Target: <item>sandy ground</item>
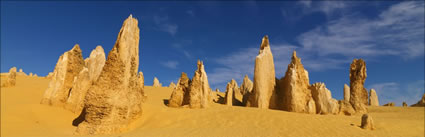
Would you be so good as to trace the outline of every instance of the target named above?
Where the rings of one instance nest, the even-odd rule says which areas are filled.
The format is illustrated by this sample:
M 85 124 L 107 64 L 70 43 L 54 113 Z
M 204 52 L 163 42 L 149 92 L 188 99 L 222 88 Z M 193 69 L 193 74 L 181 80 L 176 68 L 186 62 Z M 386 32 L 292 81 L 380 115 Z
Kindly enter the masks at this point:
M 148 96 L 148 100 L 144 105 L 144 113 L 142 117 L 134 122 L 131 126 L 134 130 L 124 133 L 112 135 L 107 135 L 112 137 L 167 136 L 242 136 L 353 136 L 380 136 L 385 137 L 396 136 L 424 136 L 424 116 L 425 108 L 411 107 L 369 107 L 369 113 L 373 118 L 376 126 L 376 130 L 370 131 L 359 128 L 361 120 L 361 115 L 352 116 L 336 115 L 316 115 L 295 113 L 276 110 L 271 110 L 212 104 L 211 108 L 203 109 L 169 108 L 164 104 L 171 94 L 172 89 L 167 87 L 157 88 L 146 86 L 145 91 Z M 39 104 L 44 91 L 47 88 L 49 80 L 42 77 L 17 76 L 17 83 L 16 87 L 6 88 L 1 88 L 1 136 L 15 136 L 19 137 L 28 136 L 73 136 L 76 127 L 72 126 L 72 121 L 79 115 L 58 107 L 52 107 Z M 6 80 L 6 76 L 1 75 L 1 84 Z

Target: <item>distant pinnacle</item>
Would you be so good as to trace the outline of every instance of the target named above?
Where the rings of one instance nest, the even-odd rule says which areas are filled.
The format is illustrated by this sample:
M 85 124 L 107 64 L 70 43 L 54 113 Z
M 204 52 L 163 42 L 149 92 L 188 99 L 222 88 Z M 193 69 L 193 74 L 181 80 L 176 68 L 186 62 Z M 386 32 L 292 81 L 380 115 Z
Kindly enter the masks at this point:
M 293 57 L 298 57 L 296 55 L 296 51 L 294 49 L 292 56 Z

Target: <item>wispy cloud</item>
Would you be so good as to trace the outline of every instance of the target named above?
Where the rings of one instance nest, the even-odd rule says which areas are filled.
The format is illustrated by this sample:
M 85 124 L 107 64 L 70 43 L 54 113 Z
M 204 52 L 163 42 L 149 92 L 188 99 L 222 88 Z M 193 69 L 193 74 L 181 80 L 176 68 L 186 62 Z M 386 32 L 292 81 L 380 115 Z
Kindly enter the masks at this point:
M 176 69 L 178 64 L 180 63 L 176 61 L 164 61 L 166 62 L 161 62 L 160 64 L 168 68 L 172 69 Z
M 177 32 L 178 29 L 178 25 L 174 23 L 172 23 L 169 21 L 169 17 L 167 16 L 162 16 L 154 15 L 153 18 L 154 22 L 157 26 L 160 31 L 163 31 L 168 33 L 174 36 Z
M 403 101 L 410 105 L 415 103 L 420 100 L 424 92 L 425 81 L 424 80 L 420 80 L 418 81 L 414 81 L 404 85 L 394 82 L 378 83 L 368 86 L 368 90 L 372 88 L 376 90 L 380 104 L 381 105 L 391 102 L 395 102 L 399 107 L 401 105 Z
M 305 51 L 314 52 L 319 56 L 340 55 L 347 57 L 364 57 L 388 55 L 403 56 L 401 57 L 408 58 L 422 56 L 424 52 L 424 44 L 423 40 L 424 32 L 424 2 L 404 2 L 392 6 L 387 10 L 383 11 L 376 19 L 365 19 L 355 15 L 346 16 L 336 20 L 331 21 L 323 26 L 320 26 L 310 31 L 305 33 L 298 37 L 299 42 Z
M 274 56 L 276 75 L 279 78 L 283 76 L 290 61 L 291 55 L 293 50 L 297 50 L 297 55 L 302 58 L 303 63 L 308 71 L 320 71 L 332 69 L 342 69 L 346 65 L 350 63 L 353 58 L 362 58 L 371 59 L 381 56 L 398 56 L 407 59 L 423 56 L 424 52 L 424 44 L 423 40 L 424 32 L 424 15 L 423 2 L 416 2 L 410 1 L 400 3 L 392 6 L 386 10 L 382 11 L 380 15 L 373 19 L 362 18 L 361 16 L 353 15 L 344 16 L 338 19 L 332 20 L 325 24 L 302 34 L 297 37 L 297 44 L 271 44 L 272 52 Z M 258 48 L 244 48 L 223 56 L 215 61 L 220 67 L 215 68 L 209 75 L 209 80 L 212 85 L 224 84 L 233 78 L 240 83 L 246 73 L 252 78 L 254 70 L 255 57 L 258 55 Z M 328 6 L 331 7 L 344 7 L 341 5 Z
M 347 2 L 341 1 L 318 1 L 314 2 L 310 0 L 302 0 L 298 2 L 302 6 L 304 10 L 304 14 L 308 14 L 316 12 L 321 12 L 328 16 L 330 16 L 337 12 L 337 11 L 346 10 L 347 6 Z

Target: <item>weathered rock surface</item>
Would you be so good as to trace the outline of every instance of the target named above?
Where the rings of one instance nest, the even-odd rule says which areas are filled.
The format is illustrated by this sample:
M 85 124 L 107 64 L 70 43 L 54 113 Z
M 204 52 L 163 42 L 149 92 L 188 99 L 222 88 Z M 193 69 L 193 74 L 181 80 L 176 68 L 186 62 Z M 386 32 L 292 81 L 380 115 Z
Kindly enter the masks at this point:
M 253 84 L 252 82 L 246 74 L 243 80 L 243 82 L 240 88 L 241 93 L 243 97 L 242 98 L 242 105 L 245 106 L 246 106 L 246 104 L 249 98 L 250 93 L 251 93 L 253 88 Z
M 96 81 L 98 78 L 105 64 L 106 59 L 104 49 L 101 47 L 103 46 L 98 45 L 90 54 L 89 59 L 88 57 L 85 61 L 87 62 L 86 65 L 88 69 L 89 76 L 91 81 Z
M 6 82 L 1 86 L 4 87 L 12 87 L 16 85 L 16 77 L 17 73 L 16 75 L 17 68 L 15 67 L 13 67 L 9 69 L 9 71 L 8 76 Z
M 281 98 L 280 102 L 282 109 L 288 111 L 292 112 L 311 113 L 316 113 L 316 111 L 314 112 L 309 112 L 313 109 L 308 108 L 314 106 L 308 106 L 308 101 L 312 99 L 312 96 L 310 88 L 309 81 L 308 73 L 304 68 L 301 62 L 301 59 L 296 56 L 296 52 L 294 51 L 293 53 L 291 62 L 288 66 L 286 73 L 284 77 L 279 85 L 283 86 L 284 87 L 280 88 Z
M 371 89 L 369 93 L 369 105 L 372 106 L 379 106 L 379 102 L 377 94 L 375 90 L 373 89 Z
M 363 59 L 354 59 L 351 65 L 350 70 L 350 103 L 353 107 L 355 111 L 360 113 L 364 112 L 368 112 L 365 106 L 368 104 L 368 95 L 367 91 L 364 87 L 364 83 L 366 79 L 367 76 L 366 71 L 366 65 Z
M 171 82 L 168 87 L 171 88 L 175 88 L 176 86 L 174 82 Z
M 189 98 L 190 100 L 189 93 L 189 86 L 191 82 L 186 73 L 182 72 L 180 77 L 175 88 L 174 89 L 169 100 L 169 102 L 168 106 L 171 107 L 179 107 L 190 104 L 189 103 Z
M 406 102 L 402 102 L 403 107 L 407 107 L 408 106 Z
M 75 113 L 77 113 L 81 112 L 84 106 L 84 99 L 88 90 L 91 86 L 98 78 L 102 70 L 106 60 L 105 58 L 105 54 L 103 49 L 101 46 L 97 46 L 91 53 L 89 57 L 85 60 L 86 67 L 83 68 L 78 75 L 74 79 L 73 85 L 66 103 L 66 108 L 70 110 Z
M 422 100 L 420 100 L 415 104 L 414 104 L 410 106 L 417 107 L 425 107 L 425 94 L 424 94 L 421 99 Z
M 108 57 L 98 79 L 88 91 L 86 96 L 83 110 L 80 116 L 84 118 L 83 122 L 78 124 L 76 132 L 78 134 L 106 134 L 122 132 L 128 130 L 128 125 L 130 124 L 142 115 L 142 105 L 144 98 L 144 92 L 140 85 L 137 74 L 139 65 L 139 35 L 140 31 L 138 27 L 138 21 L 130 15 L 124 22 L 118 36 L 115 44 L 111 51 L 109 52 Z
M 38 77 L 38 75 L 36 74 L 34 74 L 33 77 Z
M 76 77 L 74 77 L 73 85 L 71 91 L 69 92 L 69 96 L 67 99 L 65 108 L 66 108 L 72 112 L 76 113 L 80 113 L 82 111 L 84 104 L 84 98 L 86 94 L 88 89 L 91 87 L 92 83 L 91 79 L 90 81 L 89 71 L 88 69 L 84 67 Z
M 275 77 L 275 68 L 274 64 L 273 57 L 269 43 L 268 36 L 264 36 L 263 40 L 262 38 L 262 43 L 260 47 L 259 55 L 256 57 L 255 61 L 254 76 L 253 89 L 251 94 L 247 102 L 247 106 L 250 107 L 266 108 L 270 108 L 270 101 L 272 96 L 275 91 L 275 84 L 276 86 Z
M 54 70 L 52 79 L 49 84 L 49 86 L 45 92 L 43 97 L 41 101 L 42 104 L 47 104 L 55 106 L 64 106 L 69 96 L 70 89 L 72 88 L 75 76 L 77 76 L 84 66 L 84 60 L 82 56 L 82 51 L 77 43 L 71 50 L 64 53 L 58 60 Z M 29 74 L 32 76 L 32 73 Z
M 159 82 L 159 81 L 155 76 L 153 82 L 153 87 L 162 87 L 162 83 Z
M 346 84 L 344 84 L 344 90 L 343 88 L 344 94 L 344 99 L 345 101 L 349 101 L 350 99 L 350 87 Z
M 396 105 L 395 104 L 394 102 L 389 102 L 389 103 L 382 105 L 384 106 L 388 106 L 392 107 Z
M 33 75 L 33 73 L 31 71 L 29 75 L 31 78 Z
M 355 114 L 356 112 L 353 108 L 349 101 L 341 100 L 338 101 L 339 107 L 339 114 L 342 114 L 350 116 L 351 115 Z
M 198 60 L 197 65 L 197 70 L 196 70 L 193 78 L 189 87 L 190 88 L 189 93 L 189 107 L 192 108 L 204 108 L 208 107 L 211 100 L 210 93 L 211 92 L 210 87 L 208 81 L 207 75 L 204 68 L 203 62 Z
M 232 78 L 231 82 L 228 83 L 226 89 L 225 100 L 225 104 L 229 106 L 236 105 L 242 105 L 241 99 L 240 101 L 236 96 L 239 96 L 241 98 L 242 95 L 241 94 L 238 86 L 236 81 L 233 79 Z
M 332 98 L 331 93 L 326 87 L 324 83 L 316 83 L 311 86 L 311 90 L 312 96 L 314 100 L 316 108 L 316 113 L 319 114 L 336 114 L 339 112 L 339 108 L 338 101 Z
M 369 130 L 373 130 L 375 129 L 373 120 L 371 116 L 367 114 L 364 114 L 362 115 L 361 128 Z

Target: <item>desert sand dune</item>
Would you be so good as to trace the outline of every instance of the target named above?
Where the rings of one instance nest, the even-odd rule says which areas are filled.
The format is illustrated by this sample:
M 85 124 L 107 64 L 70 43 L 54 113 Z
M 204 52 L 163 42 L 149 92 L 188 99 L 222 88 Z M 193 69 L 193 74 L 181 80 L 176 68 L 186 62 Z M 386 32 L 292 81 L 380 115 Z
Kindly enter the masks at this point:
M 166 106 L 167 101 L 170 97 L 172 89 L 167 87 L 155 87 L 145 86 L 145 92 L 148 97 L 147 101 L 143 104 L 143 116 L 131 125 L 132 130 L 121 134 L 105 135 L 109 136 L 135 137 L 140 136 L 193 136 L 380 136 L 384 137 L 391 136 L 424 136 L 424 115 L 425 111 L 423 107 L 368 107 L 369 111 L 369 115 L 373 117 L 376 130 L 364 130 L 359 127 L 361 123 L 361 115 L 348 116 L 342 115 L 316 115 L 265 109 L 252 108 L 248 107 L 229 106 L 213 103 L 209 108 L 201 109 L 172 108 Z M 12 136 L 18 137 L 27 136 L 73 136 L 76 129 L 71 122 L 79 115 L 59 107 L 53 107 L 46 105 L 41 105 L 40 102 L 44 92 L 47 88 L 49 80 L 43 77 L 32 77 L 17 75 L 16 87 L 1 88 L 1 137 Z M 5 82 L 7 76 L 1 75 L 1 83 Z M 224 97 L 224 93 L 219 94 Z

